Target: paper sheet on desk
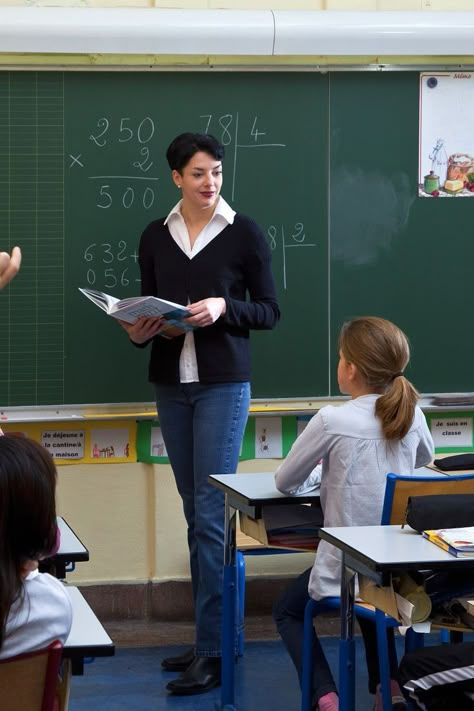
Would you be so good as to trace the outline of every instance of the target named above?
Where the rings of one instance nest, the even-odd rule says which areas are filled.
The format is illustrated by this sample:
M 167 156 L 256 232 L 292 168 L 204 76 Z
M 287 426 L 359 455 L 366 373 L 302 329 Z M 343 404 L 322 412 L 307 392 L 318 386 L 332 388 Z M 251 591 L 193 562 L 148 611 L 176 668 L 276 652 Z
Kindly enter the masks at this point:
M 306 480 L 300 486 L 295 489 L 291 491 L 291 495 L 295 496 L 302 495 L 316 491 L 320 488 L 322 467 L 321 463 L 318 463 L 312 471 Z

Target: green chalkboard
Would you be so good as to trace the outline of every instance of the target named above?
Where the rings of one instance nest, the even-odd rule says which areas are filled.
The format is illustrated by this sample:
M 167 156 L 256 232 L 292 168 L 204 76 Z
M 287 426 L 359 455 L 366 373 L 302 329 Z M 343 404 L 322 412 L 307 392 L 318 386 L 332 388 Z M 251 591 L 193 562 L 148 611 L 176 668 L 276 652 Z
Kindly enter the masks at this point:
M 91 72 L 5 72 L 0 74 L 0 248 L 21 244 L 25 259 L 20 275 L 0 296 L 0 406 L 135 402 L 151 401 L 154 395 L 147 381 L 148 352 L 135 349 L 117 324 L 93 307 L 77 290 L 86 285 L 122 297 L 140 293 L 137 248 L 141 232 L 148 222 L 167 213 L 179 198 L 163 155 L 173 136 L 187 129 L 212 133 L 226 145 L 223 195 L 237 210 L 253 217 L 262 227 L 273 250 L 275 275 L 284 319 L 274 332 L 253 334 L 253 397 L 291 397 L 328 392 L 328 242 L 327 237 L 328 77 L 303 73 Z
M 123 297 L 140 293 L 137 248 L 141 232 L 148 222 L 167 213 L 178 198 L 163 154 L 173 136 L 185 130 L 209 131 L 226 145 L 223 195 L 235 208 L 259 221 L 271 247 L 283 320 L 274 332 L 253 333 L 253 398 L 336 396 L 337 335 L 343 321 L 357 315 L 373 313 L 395 320 L 408 334 L 412 345 L 411 377 L 422 393 L 472 391 L 471 266 L 474 261 L 474 200 L 418 198 L 419 73 L 415 72 L 151 72 L 0 72 L 0 250 L 21 244 L 25 262 L 18 277 L 0 296 L 0 406 L 135 402 L 154 399 L 147 378 L 148 353 L 134 348 L 116 323 L 95 309 L 77 290 L 86 285 Z
M 370 313 L 392 319 L 408 334 L 412 348 L 412 360 L 408 373 L 421 393 L 474 391 L 474 330 L 471 323 L 472 295 L 472 266 L 474 262 L 474 199 L 438 199 L 417 197 L 419 137 L 418 132 L 419 74 L 415 72 L 333 74 L 330 80 L 330 150 L 331 336 L 334 343 L 341 323 L 352 316 Z M 336 355 L 333 351 L 331 393 L 338 392 L 335 377 Z

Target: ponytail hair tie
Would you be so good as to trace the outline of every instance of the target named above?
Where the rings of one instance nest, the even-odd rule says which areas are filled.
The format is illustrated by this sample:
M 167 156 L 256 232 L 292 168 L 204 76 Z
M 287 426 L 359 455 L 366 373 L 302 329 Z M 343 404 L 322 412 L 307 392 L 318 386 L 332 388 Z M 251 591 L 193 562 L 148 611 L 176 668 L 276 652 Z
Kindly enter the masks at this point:
M 404 373 L 402 372 L 398 372 L 396 373 L 392 376 L 392 380 L 393 380 L 398 377 L 404 377 Z

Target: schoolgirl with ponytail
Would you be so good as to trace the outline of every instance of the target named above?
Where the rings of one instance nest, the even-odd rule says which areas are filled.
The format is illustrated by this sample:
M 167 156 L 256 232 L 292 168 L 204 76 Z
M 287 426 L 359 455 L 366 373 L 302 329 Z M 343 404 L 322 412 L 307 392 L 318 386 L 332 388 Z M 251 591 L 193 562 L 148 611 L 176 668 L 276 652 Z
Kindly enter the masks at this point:
M 338 385 L 342 393 L 350 395 L 351 399 L 342 406 L 324 406 L 310 421 L 275 474 L 277 489 L 288 494 L 294 493 L 306 480 L 318 462 L 322 460 L 321 485 L 321 500 L 325 526 L 380 525 L 387 473 L 391 472 L 408 475 L 432 460 L 434 445 L 424 416 L 417 404 L 418 392 L 403 374 L 411 356 L 407 337 L 394 323 L 378 317 L 358 317 L 344 324 L 339 337 Z M 301 678 L 301 668 L 304 610 L 308 600 L 340 595 L 341 554 L 327 542 L 320 541 L 314 565 L 293 582 L 274 607 L 274 617 L 279 631 Z M 320 711 L 338 711 L 337 689 L 319 640 L 314 632 L 313 643 L 313 709 Z M 358 620 L 365 642 L 369 676 L 369 691 L 376 694 L 376 711 L 381 708 L 375 624 L 368 620 Z M 398 669 L 394 643 L 392 637 L 389 644 L 392 682 L 392 708 L 398 711 L 405 708 L 405 702 L 397 681 Z

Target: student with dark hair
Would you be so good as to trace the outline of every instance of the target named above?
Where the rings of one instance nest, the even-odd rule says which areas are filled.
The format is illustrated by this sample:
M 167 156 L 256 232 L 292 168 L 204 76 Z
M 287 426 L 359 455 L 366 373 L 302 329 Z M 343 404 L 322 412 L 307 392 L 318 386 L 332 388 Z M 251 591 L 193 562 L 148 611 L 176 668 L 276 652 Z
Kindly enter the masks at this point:
M 72 619 L 72 611 L 70 601 L 62 583 L 48 574 L 38 572 L 38 561 L 50 554 L 56 543 L 57 530 L 55 500 L 56 470 L 52 457 L 40 444 L 23 437 L 0 437 L 0 658 L 6 658 L 46 647 L 55 640 L 65 642 L 70 630 Z
M 160 425 L 186 518 L 196 627 L 195 646 L 177 657 L 164 659 L 162 665 L 166 670 L 184 672 L 166 686 L 171 693 L 184 695 L 202 693 L 220 684 L 221 664 L 222 592 L 224 525 L 224 494 L 207 483 L 209 474 L 235 473 L 247 418 L 250 399 L 250 329 L 272 329 L 280 318 L 271 268 L 271 252 L 262 231 L 252 219 L 234 211 L 221 196 L 223 147 L 213 136 L 185 132 L 174 139 L 166 153 L 174 183 L 182 196 L 166 218 L 155 220 L 145 230 L 140 241 L 139 256 L 143 295 L 151 295 L 187 305 L 191 315 L 186 321 L 196 329 L 171 339 L 159 336 L 162 324 L 160 319 L 141 319 L 134 325 L 122 324 L 135 344 L 143 346 L 152 341 L 148 379 L 154 384 Z
M 407 697 L 416 703 L 416 707 L 428 711 L 444 711 L 450 708 L 456 711 L 471 711 L 474 707 L 474 643 L 446 644 L 414 650 L 403 657 L 400 666 L 400 682 Z
M 434 446 L 424 415 L 417 405 L 418 392 L 403 374 L 411 356 L 406 335 L 394 323 L 378 317 L 359 317 L 344 324 L 339 337 L 338 385 L 342 393 L 350 395 L 352 399 L 341 406 L 325 406 L 318 412 L 295 442 L 290 452 L 275 473 L 276 487 L 284 493 L 294 493 L 307 478 L 318 461 L 322 459 L 321 482 L 321 501 L 325 526 L 344 526 L 375 525 L 380 524 L 387 473 L 392 472 L 408 474 L 431 460 Z M 325 541 L 320 541 L 314 565 L 293 582 L 274 607 L 274 616 L 278 629 L 301 678 L 304 612 L 310 597 L 316 600 L 340 595 L 341 552 Z M 338 711 L 338 698 L 336 685 L 319 640 L 313 630 L 313 709 L 320 711 Z M 366 647 L 370 693 L 376 693 L 376 710 L 382 710 L 375 625 L 371 620 L 358 619 Z M 389 636 L 389 643 L 393 710 L 399 711 L 406 706 L 397 680 L 398 667 L 393 636 Z

